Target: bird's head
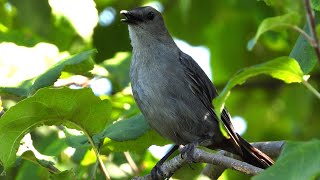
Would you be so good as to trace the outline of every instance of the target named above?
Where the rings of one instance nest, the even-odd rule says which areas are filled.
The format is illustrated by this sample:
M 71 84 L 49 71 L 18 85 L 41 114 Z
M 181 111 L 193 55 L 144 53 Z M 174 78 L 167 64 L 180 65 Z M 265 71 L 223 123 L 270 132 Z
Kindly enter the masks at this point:
M 130 10 L 123 10 L 119 12 L 126 17 L 120 20 L 129 25 L 129 31 L 131 38 L 132 39 L 134 35 L 135 36 L 140 39 L 142 38 L 146 38 L 150 40 L 152 37 L 160 40 L 161 39 L 165 39 L 169 34 L 164 23 L 161 13 L 159 12 L 155 9 L 149 6 L 144 6 L 146 7 L 140 7 Z

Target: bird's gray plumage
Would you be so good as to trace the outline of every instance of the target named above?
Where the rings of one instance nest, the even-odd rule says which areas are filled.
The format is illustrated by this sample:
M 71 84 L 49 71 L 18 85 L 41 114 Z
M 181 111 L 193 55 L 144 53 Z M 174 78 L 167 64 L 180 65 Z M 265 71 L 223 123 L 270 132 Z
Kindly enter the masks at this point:
M 217 96 L 217 92 L 210 80 L 196 62 L 191 57 L 180 50 L 175 43 L 166 28 L 164 22 L 160 13 L 151 7 L 142 7 L 127 11 L 120 12 L 127 17 L 123 21 L 129 23 L 129 33 L 133 50 L 130 71 L 130 76 L 133 94 L 136 101 L 148 124 L 161 135 L 177 144 L 183 144 L 196 143 L 205 146 L 209 146 L 217 148 L 226 147 L 236 153 L 242 155 L 239 138 L 235 132 L 231 123 L 229 114 L 226 109 L 223 110 L 221 118 L 231 138 L 231 142 L 227 140 L 220 131 L 219 124 L 211 102 Z M 222 144 L 230 142 L 232 144 Z
M 130 75 L 133 93 L 135 100 L 150 126 L 163 136 L 171 140 L 177 144 L 186 144 L 203 140 L 214 135 L 221 137 L 217 121 L 211 116 L 205 104 L 211 105 L 211 100 L 217 95 L 210 80 L 205 75 L 204 78 L 196 75 L 204 73 L 195 61 L 189 56 L 181 51 L 176 45 L 167 31 L 158 35 L 153 34 L 147 25 L 145 26 L 134 25 L 129 27 L 129 31 L 133 50 L 132 62 L 130 70 Z M 199 94 L 197 91 L 202 91 L 201 85 L 196 83 L 204 83 L 207 88 Z M 149 11 L 140 8 L 139 11 Z M 204 97 L 198 96 L 203 94 Z M 163 21 L 159 17 L 159 21 Z M 156 24 L 153 20 L 152 24 Z

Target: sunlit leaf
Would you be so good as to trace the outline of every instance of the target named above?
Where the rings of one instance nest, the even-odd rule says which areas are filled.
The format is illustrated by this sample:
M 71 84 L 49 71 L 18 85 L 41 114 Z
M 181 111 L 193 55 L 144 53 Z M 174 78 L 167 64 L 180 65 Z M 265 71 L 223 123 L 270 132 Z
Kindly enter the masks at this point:
M 252 178 L 255 180 L 284 179 L 298 180 L 303 179 L 318 179 L 320 172 L 320 140 L 313 140 L 306 142 L 287 142 L 279 158 L 276 163 L 265 171 L 258 175 Z
M 1 95 L 0 97 L 0 113 L 1 113 L 3 109 L 2 104 Z
M 72 90 L 67 88 L 55 89 L 47 88 L 43 88 L 34 95 L 21 101 L 7 111 L 0 119 L 0 139 L 3 139 L 0 142 L 0 161 L 5 168 L 9 167 L 14 163 L 17 149 L 18 149 L 20 142 L 24 135 L 36 127 L 44 125 L 65 125 L 68 127 L 76 129 L 81 131 L 88 136 L 92 136 L 102 131 L 108 120 L 111 112 L 111 104 L 107 101 L 102 101 L 92 93 L 91 89 Z
M 262 74 L 266 74 L 271 76 L 274 78 L 279 79 L 287 83 L 301 82 L 303 77 L 303 73 L 297 61 L 292 58 L 286 57 L 280 57 L 262 64 L 255 65 L 241 70 L 230 79 L 219 96 L 214 100 L 214 107 L 221 112 L 225 102 L 230 93 L 231 90 L 234 86 L 242 84 L 249 78 Z
M 262 34 L 268 31 L 273 31 L 280 30 L 286 28 L 291 27 L 298 24 L 299 20 L 300 17 L 298 13 L 292 12 L 286 14 L 285 15 L 274 17 L 264 19 L 260 25 L 259 26 L 254 38 L 249 41 L 247 45 L 247 49 L 250 50 L 252 50 L 259 38 Z
M 18 85 L 15 87 L 0 87 L 0 93 L 8 93 L 20 96 L 27 96 L 31 95 L 37 90 L 43 87 L 51 86 L 59 77 L 60 76 L 62 71 L 65 71 L 76 74 L 84 74 L 86 73 L 93 68 L 94 63 L 90 57 L 92 55 L 97 51 L 93 50 L 88 50 L 75 55 L 69 57 L 59 62 L 47 70 L 47 71 L 40 75 L 32 79 L 27 80 L 22 82 Z
M 88 165 L 96 163 L 97 158 L 96 157 L 95 152 L 94 154 L 94 150 L 90 149 L 92 150 L 88 150 L 85 154 L 81 162 L 79 163 L 83 166 L 88 166 Z

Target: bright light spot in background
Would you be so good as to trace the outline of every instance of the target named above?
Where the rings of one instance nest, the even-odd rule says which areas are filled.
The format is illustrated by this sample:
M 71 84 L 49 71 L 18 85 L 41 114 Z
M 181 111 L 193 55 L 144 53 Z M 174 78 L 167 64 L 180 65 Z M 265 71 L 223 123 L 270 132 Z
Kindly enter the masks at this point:
M 150 6 L 154 8 L 160 12 L 163 12 L 164 8 L 162 4 L 158 1 L 151 1 L 153 2 L 149 2 L 143 5 L 144 6 Z
M 32 47 L 19 46 L 13 43 L 7 43 L 5 42 L 0 44 L 0 86 L 13 86 L 22 81 L 28 79 L 32 78 L 46 71 L 48 67 L 49 67 L 56 63 L 61 59 L 69 55 L 68 53 L 60 54 L 58 48 L 54 45 L 46 43 L 38 43 L 36 46 Z
M 93 34 L 93 30 L 96 25 L 98 21 L 98 13 L 93 0 L 64 0 L 66 1 L 60 0 L 49 0 L 49 3 L 52 9 L 54 14 L 58 15 L 62 15 L 68 19 L 74 27 L 81 37 L 82 36 L 84 39 L 89 40 Z
M 96 77 L 92 79 L 89 84 L 92 90 L 96 96 L 105 95 L 110 94 L 112 89 L 112 85 L 109 79 L 105 78 L 98 78 Z
M 67 147 L 64 151 L 63 149 L 64 155 L 65 153 L 68 157 L 72 157 L 76 150 L 76 149 L 71 147 Z
M 4 6 L 5 8 L 8 12 L 12 12 L 12 7 L 11 3 L 7 2 L 6 2 Z
M 159 158 L 157 159 L 161 159 L 164 156 L 173 145 L 171 144 L 163 146 L 159 146 L 153 145 L 148 148 L 148 149 L 154 157 Z
M 40 153 L 34 148 L 32 139 L 30 133 L 29 133 L 25 135 L 21 141 L 19 148 L 17 152 L 17 155 L 20 156 L 25 152 L 28 151 L 32 151 L 36 157 L 37 159 L 55 162 L 55 161 L 54 157 L 44 155 Z
M 99 18 L 99 24 L 102 26 L 107 26 L 111 24 L 114 20 L 115 19 L 116 11 L 115 9 L 111 7 L 108 7 L 106 8 L 100 13 Z
M 204 46 L 192 46 L 187 43 L 184 41 L 178 39 L 174 39 L 174 40 L 180 49 L 184 52 L 191 56 L 199 65 L 204 71 L 211 80 L 212 74 L 210 66 L 210 52 L 208 48 Z
M 245 132 L 247 128 L 247 123 L 243 117 L 239 116 L 235 116 L 231 118 L 233 119 L 231 120 L 236 132 L 241 135 L 243 135 Z

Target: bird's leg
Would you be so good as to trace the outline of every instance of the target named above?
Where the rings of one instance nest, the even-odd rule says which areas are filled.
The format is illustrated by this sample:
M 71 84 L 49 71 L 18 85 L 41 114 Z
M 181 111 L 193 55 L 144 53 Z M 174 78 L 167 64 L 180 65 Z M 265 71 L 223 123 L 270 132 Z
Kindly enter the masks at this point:
M 151 171 L 151 177 L 153 180 L 157 180 L 160 179 L 161 176 L 162 180 L 164 175 L 161 169 L 162 164 L 169 158 L 171 154 L 172 154 L 178 149 L 179 145 L 174 145 L 167 153 L 164 157 L 161 158 L 153 168 Z

